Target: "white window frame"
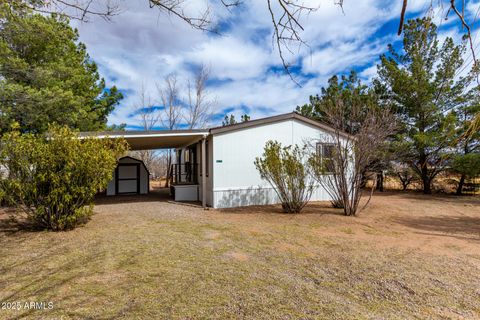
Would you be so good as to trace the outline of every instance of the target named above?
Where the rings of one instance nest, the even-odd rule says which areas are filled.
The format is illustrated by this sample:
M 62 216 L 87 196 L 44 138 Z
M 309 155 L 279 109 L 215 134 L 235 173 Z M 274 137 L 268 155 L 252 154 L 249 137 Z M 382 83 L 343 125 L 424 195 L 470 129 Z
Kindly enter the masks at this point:
M 335 147 L 335 145 L 334 143 L 322 142 L 318 142 L 316 145 L 316 152 L 318 157 L 319 155 L 320 159 L 320 163 L 323 167 L 324 155 L 324 147 L 328 146 L 330 147 Z M 323 174 L 333 174 L 333 172 L 329 171 L 327 171 Z M 333 162 L 333 157 L 329 158 L 325 158 L 327 159 L 331 159 Z

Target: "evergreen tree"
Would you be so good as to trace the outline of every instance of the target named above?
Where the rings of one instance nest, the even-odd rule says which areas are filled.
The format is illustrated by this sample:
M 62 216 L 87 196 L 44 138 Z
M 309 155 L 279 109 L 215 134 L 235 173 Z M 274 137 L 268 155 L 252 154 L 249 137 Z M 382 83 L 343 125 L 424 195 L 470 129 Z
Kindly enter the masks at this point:
M 356 72 L 352 70 L 349 75 L 339 77 L 335 75 L 328 80 L 328 86 L 321 89 L 321 95 L 310 96 L 310 103 L 302 106 L 297 106 L 296 111 L 305 116 L 325 123 L 335 128 L 340 127 L 345 131 L 355 136 L 362 128 L 365 129 L 365 121 L 373 119 L 367 115 L 373 112 L 379 112 L 382 108 L 387 106 L 379 99 L 380 95 L 374 90 L 360 81 Z M 389 158 L 393 155 L 386 148 L 382 148 L 383 154 L 375 157 L 373 161 L 364 166 L 361 173 L 363 187 L 367 181 L 366 178 L 368 172 L 377 172 L 377 188 L 383 192 L 383 181 L 384 172 L 388 167 Z M 339 115 L 332 117 L 331 110 L 341 110 Z
M 301 106 L 297 106 L 295 111 L 300 114 L 304 116 L 312 119 L 321 121 L 323 117 L 319 114 L 320 112 L 319 110 L 320 98 L 318 94 L 314 96 L 312 95 L 309 96 L 309 103 L 305 104 Z
M 343 120 L 346 124 L 345 127 L 348 133 L 355 134 L 359 127 L 360 123 L 355 123 L 351 121 L 350 113 L 353 109 L 358 110 L 356 107 L 361 106 L 366 113 L 369 108 L 374 105 L 378 105 L 378 101 L 377 96 L 374 91 L 360 81 L 355 71 L 351 71 L 348 76 L 341 76 L 340 78 L 336 75 L 332 76 L 328 81 L 328 87 L 321 87 L 321 95 L 310 96 L 310 103 L 302 106 L 297 106 L 296 111 L 304 116 L 333 125 L 326 114 L 326 110 L 331 110 L 331 106 L 342 104 L 342 108 L 346 111 L 343 116 Z
M 228 115 L 229 114 L 225 115 L 224 120 L 222 122 L 222 126 L 227 126 L 232 125 L 237 123 L 236 119 L 235 121 L 235 117 L 232 113 L 229 117 Z
M 78 32 L 70 27 L 67 19 L 60 16 L 46 16 L 32 13 L 20 6 L 13 9 L 3 10 L 5 5 L 0 4 L 0 55 L 0 133 L 8 131 L 13 123 L 18 123 L 21 131 L 35 133 L 46 131 L 50 123 L 55 123 L 86 131 L 106 128 L 107 117 L 118 103 L 122 96 L 115 87 L 106 88 L 104 79 L 100 78 L 96 64 L 90 59 L 84 44 L 78 42 Z
M 231 125 L 236 124 L 238 123 L 235 118 L 234 114 L 231 114 L 230 117 L 227 113 L 227 115 L 225 115 L 224 119 L 222 122 L 222 126 L 227 126 Z M 245 113 L 246 114 L 241 115 L 241 122 L 246 122 L 250 120 L 250 116 L 249 115 Z
M 437 27 L 429 18 L 409 20 L 404 29 L 403 53 L 399 53 L 389 44 L 389 54 L 381 56 L 381 63 L 378 67 L 379 80 L 375 81 L 375 86 L 386 93 L 386 98 L 393 103 L 399 122 L 402 126 L 400 132 L 396 137 L 396 147 L 403 156 L 403 161 L 409 164 L 422 180 L 424 193 L 431 193 L 431 184 L 434 179 L 445 167 L 454 143 L 455 135 L 456 110 L 465 102 L 463 93 L 472 81 L 472 76 L 464 77 L 456 81 L 459 70 L 463 65 L 462 54 L 465 49 L 465 44 L 455 45 L 452 39 L 447 37 L 441 47 L 437 38 Z
M 250 120 L 250 116 L 249 115 L 245 113 L 246 114 L 241 115 L 241 122 L 246 122 Z
M 475 120 L 475 116 L 480 113 L 480 97 L 479 92 L 480 88 L 477 87 L 469 92 L 469 94 L 465 95 L 465 103 L 456 110 L 458 146 L 457 144 L 457 153 L 452 162 L 452 167 L 460 174 L 460 178 L 456 193 L 457 195 L 461 195 L 465 181 L 468 178 L 474 177 L 476 172 L 480 172 L 479 164 L 478 160 L 474 161 L 471 159 L 478 159 L 480 155 L 480 131 L 474 131 L 469 134 L 469 130 Z

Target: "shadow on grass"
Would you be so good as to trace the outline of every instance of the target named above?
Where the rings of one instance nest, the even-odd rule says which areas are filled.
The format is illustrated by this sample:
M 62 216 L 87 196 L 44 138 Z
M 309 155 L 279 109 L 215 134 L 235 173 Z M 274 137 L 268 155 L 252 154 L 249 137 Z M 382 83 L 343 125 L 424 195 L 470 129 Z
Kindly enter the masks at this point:
M 78 281 L 91 276 L 93 272 L 88 268 L 94 266 L 93 270 L 99 270 L 99 277 L 103 272 L 101 267 L 102 261 L 102 256 L 95 252 L 91 252 L 75 259 L 71 259 L 67 262 L 59 264 L 53 268 L 41 264 L 47 262 L 53 263 L 58 260 L 59 250 L 50 250 L 47 255 L 43 255 L 40 262 L 24 261 L 24 263 L 38 263 L 35 273 L 20 273 L 13 271 L 15 278 L 15 283 L 23 284 L 4 296 L 0 295 L 0 300 L 4 301 L 35 302 L 53 303 L 53 309 L 21 309 L 14 313 L 9 319 L 22 319 L 27 317 L 40 318 L 60 318 L 59 315 L 66 314 L 70 317 L 77 318 L 116 319 L 128 313 L 129 309 L 128 305 L 119 310 L 112 315 L 104 316 L 100 314 L 92 315 L 92 311 L 89 306 L 95 302 L 90 298 L 81 290 L 68 290 L 72 286 L 78 285 Z M 122 283 L 115 284 L 110 283 L 101 290 L 96 290 L 95 295 L 95 299 L 106 300 L 110 300 L 109 290 L 115 288 L 127 291 L 126 284 Z M 67 288 L 67 294 L 63 294 L 58 291 Z M 86 309 L 90 311 L 81 310 Z
M 452 237 L 462 239 L 467 239 L 480 241 L 480 217 L 464 216 L 458 216 L 454 217 L 446 216 L 431 217 L 433 216 L 421 217 L 398 217 L 393 219 L 392 221 L 413 229 L 419 230 L 420 233 L 439 236 L 437 235 Z
M 218 209 L 218 212 L 229 214 L 272 214 L 288 216 L 303 215 L 322 215 L 327 214 L 343 216 L 343 209 L 337 209 L 332 207 L 329 201 L 322 202 L 311 202 L 304 207 L 301 213 L 284 213 L 280 204 L 270 205 L 248 206 L 241 207 L 229 208 Z
M 15 235 L 24 232 L 36 232 L 43 230 L 31 222 L 22 214 L 15 209 L 11 208 L 0 208 L 0 234 L 11 235 Z
M 147 194 L 143 195 L 135 195 L 137 194 L 129 195 L 123 195 L 107 196 L 104 194 L 100 194 L 95 197 L 95 205 L 111 204 L 134 203 L 140 202 L 144 203 L 155 202 L 166 202 L 172 200 L 169 194 L 169 188 L 159 188 L 152 190 Z
M 128 279 L 133 275 L 128 274 L 119 280 L 106 282 L 101 280 L 109 277 L 117 268 L 105 269 L 105 262 L 110 253 L 106 251 L 100 246 L 86 246 L 74 255 L 70 253 L 71 247 L 62 245 L 62 241 L 56 236 L 60 234 L 51 232 L 40 236 L 43 240 L 48 238 L 48 245 L 31 243 L 31 250 L 26 253 L 24 249 L 20 254 L 13 249 L 6 252 L 15 257 L 0 264 L 0 301 L 27 303 L 34 302 L 47 304 L 53 302 L 53 309 L 47 309 L 23 308 L 19 310 L 14 310 L 9 314 L 0 312 L 0 318 L 15 319 L 31 318 L 36 319 L 59 319 L 64 317 L 78 319 L 116 319 L 124 317 L 136 307 L 135 303 L 127 303 L 116 306 L 107 303 L 112 300 L 112 290 L 128 293 L 131 284 Z M 102 314 L 102 304 L 108 305 L 107 312 Z M 26 233 L 19 238 L 31 239 L 30 234 Z M 100 306 L 97 310 L 93 307 L 96 303 Z
M 380 192 L 378 191 L 374 193 L 374 197 L 391 197 L 393 196 L 416 201 L 434 201 L 450 203 L 454 202 L 456 203 L 460 202 L 466 204 L 480 205 L 480 196 L 476 195 L 463 195 L 457 196 L 457 195 L 441 193 L 425 194 L 420 191 L 406 190 L 408 191 L 390 191 Z

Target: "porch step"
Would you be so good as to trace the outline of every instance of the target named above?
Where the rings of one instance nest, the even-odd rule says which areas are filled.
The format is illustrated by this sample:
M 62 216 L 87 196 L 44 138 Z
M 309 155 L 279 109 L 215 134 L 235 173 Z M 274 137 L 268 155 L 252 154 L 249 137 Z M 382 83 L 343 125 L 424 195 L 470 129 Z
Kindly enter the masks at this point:
M 199 201 L 199 188 L 198 184 L 174 184 L 176 185 L 172 185 L 173 191 L 172 193 L 175 201 Z

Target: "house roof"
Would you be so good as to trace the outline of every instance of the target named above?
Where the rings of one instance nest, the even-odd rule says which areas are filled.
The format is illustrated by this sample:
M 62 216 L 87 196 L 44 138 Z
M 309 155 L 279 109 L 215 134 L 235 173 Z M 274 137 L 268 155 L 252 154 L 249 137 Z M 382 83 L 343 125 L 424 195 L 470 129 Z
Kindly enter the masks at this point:
M 218 134 L 252 127 L 293 119 L 303 122 L 328 132 L 332 133 L 336 133 L 336 130 L 330 126 L 326 124 L 312 119 L 304 116 L 296 112 L 288 113 L 259 119 L 238 123 L 232 125 L 215 127 L 209 130 L 211 134 Z M 349 138 L 354 137 L 343 131 L 338 133 L 342 136 Z
M 115 131 L 93 132 L 81 132 L 79 137 L 84 138 L 92 137 L 101 138 L 111 138 L 109 139 L 121 138 L 125 139 L 129 145 L 131 150 L 143 150 L 169 148 L 182 148 L 195 143 L 199 141 L 210 134 L 214 135 L 273 123 L 293 119 L 297 120 L 331 133 L 336 135 L 336 131 L 328 125 L 301 115 L 295 112 L 248 121 L 226 126 L 215 127 L 208 129 L 172 130 L 129 131 Z M 344 132 L 340 132 L 339 135 L 347 138 L 352 138 L 352 136 Z

